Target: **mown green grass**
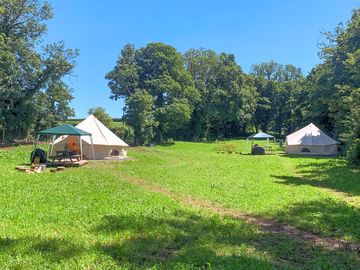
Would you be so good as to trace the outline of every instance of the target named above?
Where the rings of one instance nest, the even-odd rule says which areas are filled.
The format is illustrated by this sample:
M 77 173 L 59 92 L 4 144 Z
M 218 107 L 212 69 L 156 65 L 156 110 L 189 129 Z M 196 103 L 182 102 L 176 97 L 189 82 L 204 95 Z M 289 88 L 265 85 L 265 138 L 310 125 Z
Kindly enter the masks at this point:
M 30 147 L 20 147 L 10 150 L 0 150 L 0 269 L 7 269 L 326 269 L 359 269 L 360 263 L 356 254 L 345 251 L 333 251 L 282 235 L 259 231 L 257 227 L 233 218 L 223 218 L 214 214 L 183 205 L 161 193 L 151 192 L 142 187 L 126 182 L 127 177 L 131 176 L 164 186 L 175 193 L 209 200 L 254 215 L 271 218 L 325 236 L 336 236 L 360 243 L 360 213 L 358 208 L 360 189 L 360 172 L 355 168 L 350 168 L 343 159 L 286 157 L 277 148 L 274 155 L 256 156 L 247 155 L 251 146 L 244 141 L 232 141 L 211 144 L 178 142 L 171 146 L 143 147 L 133 148 L 128 152 L 135 160 L 124 162 L 96 162 L 81 168 L 68 169 L 64 172 L 29 175 L 15 171 L 13 167 L 27 161 Z M 233 143 L 242 154 L 217 154 L 219 144 Z
M 133 154 L 137 159 L 135 162 L 120 164 L 120 169 L 130 174 L 165 186 L 174 191 L 189 194 L 218 202 L 226 206 L 238 209 L 247 213 L 289 222 L 302 228 L 328 236 L 338 236 L 360 242 L 360 213 L 358 207 L 360 200 L 360 174 L 359 169 L 349 167 L 344 159 L 338 158 L 333 158 L 286 156 L 278 148 L 273 155 L 263 156 L 256 156 L 248 155 L 250 144 L 243 141 L 232 141 L 242 151 L 242 155 L 230 154 L 218 154 L 216 144 L 178 143 L 174 146 L 158 147 L 152 150 L 145 148 L 136 150 Z M 344 202 L 351 200 L 352 204 Z

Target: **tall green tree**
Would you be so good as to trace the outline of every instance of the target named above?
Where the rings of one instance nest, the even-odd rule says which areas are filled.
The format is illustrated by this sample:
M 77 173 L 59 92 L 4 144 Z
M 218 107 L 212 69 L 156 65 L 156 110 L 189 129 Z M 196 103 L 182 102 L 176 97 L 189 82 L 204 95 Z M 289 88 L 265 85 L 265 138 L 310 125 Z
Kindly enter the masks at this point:
M 155 119 L 153 107 L 154 107 L 155 98 L 150 95 L 147 91 L 143 90 L 136 90 L 132 95 L 127 98 L 125 102 L 127 110 L 126 111 L 125 119 L 130 126 L 134 128 L 135 145 L 143 145 L 143 144 L 151 141 L 154 137 L 154 129 L 157 127 L 158 123 Z
M 106 112 L 105 108 L 101 107 L 99 107 L 89 108 L 88 113 L 89 115 L 93 114 L 97 119 L 105 125 L 105 126 L 110 127 L 113 121 L 112 117 L 107 113 Z
M 254 119 L 254 124 L 257 130 L 261 129 L 266 132 L 269 128 L 273 131 L 277 132 L 280 137 L 284 131 L 291 131 L 296 127 L 297 121 L 294 121 L 293 117 L 298 116 L 298 110 L 293 111 L 297 107 L 296 100 L 299 96 L 300 87 L 303 83 L 304 78 L 300 69 L 290 64 L 283 65 L 273 61 L 253 65 L 250 74 L 255 77 L 255 84 L 258 94 L 257 104 Z
M 195 103 L 198 98 L 198 92 L 194 86 L 193 81 L 189 73 L 185 70 L 183 59 L 176 49 L 168 45 L 161 43 L 150 43 L 145 47 L 135 50 L 133 46 L 129 44 L 125 45 L 114 69 L 107 74 L 105 78 L 109 80 L 109 86 L 112 92 L 112 99 L 124 98 L 126 104 L 133 104 L 126 101 L 135 93 L 139 94 L 146 93 L 154 98 L 154 103 L 152 108 L 154 117 L 157 125 L 153 127 L 158 142 L 164 142 L 164 137 L 168 137 L 174 130 L 181 129 L 189 120 Z M 132 108 L 127 108 L 128 113 Z
M 192 117 L 190 134 L 191 132 L 194 139 L 212 137 L 235 136 L 239 135 L 242 130 L 251 120 L 255 105 L 255 90 L 250 79 L 245 75 L 237 64 L 233 55 L 224 53 L 217 55 L 214 51 L 201 49 L 199 50 L 191 49 L 184 54 L 184 57 L 187 69 L 195 81 L 195 85 L 200 94 L 200 98 L 196 104 Z
M 110 98 L 116 100 L 120 98 L 125 98 L 130 96 L 139 86 L 139 68 L 140 68 L 136 62 L 135 56 L 136 50 L 132 44 L 126 44 L 121 51 L 121 53 L 113 70 L 106 74 L 105 78 L 109 81 L 108 84 L 111 90 L 111 94 Z
M 276 85 L 275 81 L 267 80 L 261 76 L 259 77 L 255 77 L 254 82 L 255 87 L 258 93 L 256 101 L 256 107 L 254 113 L 253 119 L 253 123 L 257 133 L 261 129 L 262 131 L 267 132 L 270 124 L 273 118 L 273 103 Z
M 306 110 L 308 118 L 316 118 L 319 122 L 327 131 L 340 139 L 347 145 L 350 150 L 350 154 L 356 162 L 360 162 L 360 147 L 356 146 L 359 141 L 359 118 L 358 109 L 360 105 L 358 97 L 358 90 L 360 87 L 360 77 L 359 73 L 360 67 L 360 9 L 354 10 L 350 21 L 345 25 L 340 24 L 333 32 L 326 32 L 327 42 L 323 44 L 321 52 L 323 63 L 314 68 L 307 78 L 307 82 L 309 95 Z
M 191 139 L 196 140 L 200 138 L 207 138 L 209 134 L 211 126 L 211 112 L 213 109 L 214 103 L 213 105 L 214 94 L 217 87 L 217 83 L 220 71 L 220 65 L 219 56 L 214 51 L 201 49 L 200 50 L 190 49 L 183 55 L 186 67 L 186 68 L 191 75 L 194 81 L 196 89 L 199 91 L 200 97 L 196 104 L 192 115 L 189 134 Z
M 8 137 L 21 137 L 26 136 L 37 128 L 44 127 L 68 116 L 74 114 L 68 105 L 72 98 L 71 91 L 63 82 L 63 78 L 71 73 L 75 64 L 74 60 L 77 55 L 77 51 L 66 49 L 63 43 L 53 44 L 42 46 L 42 38 L 46 33 L 46 21 L 52 17 L 50 5 L 46 2 L 35 0 L 0 0 L 0 109 L 2 121 L 7 130 Z M 44 120 L 44 114 L 48 120 Z

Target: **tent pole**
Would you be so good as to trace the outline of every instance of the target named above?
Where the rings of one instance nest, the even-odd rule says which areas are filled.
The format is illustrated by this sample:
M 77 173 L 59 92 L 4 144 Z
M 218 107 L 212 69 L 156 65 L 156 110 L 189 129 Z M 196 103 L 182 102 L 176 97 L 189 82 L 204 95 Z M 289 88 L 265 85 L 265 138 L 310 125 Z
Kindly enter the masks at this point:
M 82 151 L 83 153 L 82 149 L 82 145 L 81 134 L 79 137 L 80 152 L 80 160 L 82 160 Z
M 93 160 L 95 160 L 94 148 L 93 143 L 92 135 L 90 135 L 90 139 L 91 143 L 92 151 Z
M 50 156 L 53 156 L 53 149 L 54 143 L 56 136 L 57 135 L 53 135 L 52 137 L 52 141 L 50 153 Z
M 34 151 L 36 149 L 40 136 L 40 134 L 37 134 L 34 147 Z
M 31 160 L 32 160 L 34 156 L 37 145 L 40 137 L 40 134 L 37 134 L 36 136 L 36 140 L 35 141 L 33 155 L 32 153 Z

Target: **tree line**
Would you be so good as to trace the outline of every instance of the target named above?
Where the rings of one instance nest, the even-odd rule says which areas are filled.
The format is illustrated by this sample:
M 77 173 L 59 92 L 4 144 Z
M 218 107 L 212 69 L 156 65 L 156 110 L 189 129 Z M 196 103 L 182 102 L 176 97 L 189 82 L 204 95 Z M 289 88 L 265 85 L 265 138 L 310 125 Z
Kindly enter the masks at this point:
M 354 160 L 360 160 L 360 45 L 360 10 L 356 8 L 347 24 L 341 24 L 332 32 L 325 33 L 327 41 L 322 44 L 319 52 L 322 62 L 316 66 L 305 76 L 299 68 L 290 64 L 283 65 L 273 61 L 253 65 L 249 73 L 245 73 L 235 59 L 234 54 L 218 53 L 208 49 L 191 49 L 182 54 L 172 46 L 157 42 L 138 48 L 131 44 L 126 44 L 122 49 L 114 68 L 106 74 L 112 100 L 123 99 L 125 104 L 123 120 L 130 126 L 134 134 L 134 144 L 141 145 L 153 142 L 163 143 L 170 139 L 202 141 L 241 136 L 254 131 L 262 131 L 269 132 L 281 137 L 311 122 L 315 124 L 342 143 L 345 152 Z M 43 44 L 43 37 L 46 33 L 46 21 L 52 17 L 51 7 L 45 2 L 37 0 L 0 0 L 0 127 L 6 139 L 32 137 L 37 130 L 49 127 L 65 121 L 75 114 L 68 104 L 73 99 L 72 91 L 64 81 L 66 77 L 71 76 L 76 62 L 77 50 L 67 49 L 63 43 Z
M 105 75 L 112 93 L 111 98 L 116 100 L 120 98 L 125 99 L 125 120 L 135 131 L 135 144 L 140 145 L 153 141 L 163 143 L 168 138 L 185 140 L 204 141 L 213 139 L 240 136 L 252 130 L 270 132 L 282 136 L 312 122 L 340 141 L 353 160 L 360 160 L 360 16 L 360 9 L 355 9 L 349 22 L 345 25 L 340 24 L 334 31 L 325 33 L 327 40 L 321 46 L 320 54 L 322 63 L 314 67 L 308 75 L 304 76 L 301 69 L 289 64 L 283 65 L 272 61 L 253 65 L 249 74 L 244 73 L 232 54 L 220 53 L 205 49 L 191 49 L 182 54 L 173 47 L 162 43 L 150 43 L 138 49 L 131 44 L 126 44 L 121 51 L 115 67 Z

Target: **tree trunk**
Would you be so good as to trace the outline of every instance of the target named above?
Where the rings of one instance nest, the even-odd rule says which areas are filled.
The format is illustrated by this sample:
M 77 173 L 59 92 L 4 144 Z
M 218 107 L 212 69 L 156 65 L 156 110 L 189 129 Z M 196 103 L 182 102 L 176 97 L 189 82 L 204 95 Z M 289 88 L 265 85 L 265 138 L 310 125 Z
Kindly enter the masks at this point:
M 246 125 L 243 125 L 242 130 L 242 135 L 245 135 L 246 131 Z
M 164 142 L 163 135 L 162 131 L 159 131 L 158 134 L 158 142 L 159 144 L 163 144 Z
M 163 126 L 160 124 L 159 124 L 156 135 L 156 139 L 158 144 L 162 144 L 164 143 L 163 134 Z
M 134 144 L 137 146 L 141 145 L 141 132 L 138 130 L 137 132 L 135 129 L 134 134 Z

